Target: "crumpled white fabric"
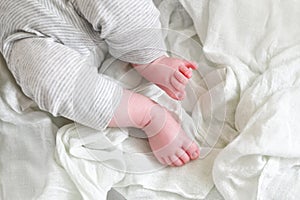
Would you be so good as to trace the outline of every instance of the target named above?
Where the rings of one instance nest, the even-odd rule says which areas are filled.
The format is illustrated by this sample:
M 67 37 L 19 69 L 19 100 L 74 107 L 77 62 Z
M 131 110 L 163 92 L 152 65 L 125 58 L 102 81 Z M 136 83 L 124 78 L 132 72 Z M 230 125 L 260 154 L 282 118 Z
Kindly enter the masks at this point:
M 232 97 L 239 102 L 233 111 L 230 106 L 228 111 L 232 113 L 231 123 L 240 134 L 232 142 L 221 151 L 214 163 L 213 175 L 215 185 L 225 199 L 300 199 L 299 185 L 300 179 L 299 161 L 300 127 L 298 122 L 300 105 L 299 101 L 300 95 L 299 85 L 300 59 L 300 28 L 298 24 L 300 2 L 291 0 L 283 1 L 261 1 L 257 0 L 251 1 L 205 1 L 199 2 L 181 0 L 194 22 L 198 34 L 202 42 L 204 55 L 217 66 L 225 66 L 229 70 L 233 72 L 234 76 L 227 77 L 225 89 L 236 91 L 236 95 Z M 194 9 L 201 8 L 206 4 L 208 9 L 202 12 L 198 12 Z

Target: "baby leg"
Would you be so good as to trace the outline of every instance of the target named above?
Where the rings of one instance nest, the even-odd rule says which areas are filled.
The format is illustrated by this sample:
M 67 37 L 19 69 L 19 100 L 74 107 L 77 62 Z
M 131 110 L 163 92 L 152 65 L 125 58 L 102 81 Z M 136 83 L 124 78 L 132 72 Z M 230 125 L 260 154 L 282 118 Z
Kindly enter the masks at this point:
M 19 40 L 14 43 L 10 57 L 8 61 L 8 65 L 17 82 L 20 86 L 25 94 L 37 103 L 40 108 L 51 113 L 55 116 L 63 116 L 77 122 L 96 129 L 104 129 L 111 119 L 114 110 L 118 104 L 122 95 L 122 88 L 115 82 L 97 72 L 97 66 L 92 66 L 88 60 L 82 55 L 76 51 L 62 44 L 55 42 L 50 38 L 30 38 Z
M 180 125 L 171 115 L 168 111 L 158 104 L 152 101 L 148 98 L 139 94 L 124 90 L 121 102 L 115 112 L 112 120 L 109 125 L 112 127 L 133 127 L 140 128 L 145 131 L 152 150 L 159 162 L 166 165 L 179 166 L 187 163 L 191 160 L 198 158 L 200 152 L 197 145 L 190 139 L 182 129 Z
M 159 58 L 151 63 L 142 65 L 134 64 L 133 65 L 138 72 L 145 78 L 150 81 L 156 84 L 168 94 L 171 98 L 178 100 L 182 100 L 185 96 L 185 88 L 188 81 L 192 76 L 192 71 L 189 69 L 193 70 L 197 68 L 196 64 L 180 59 L 176 58 L 171 58 L 164 56 Z

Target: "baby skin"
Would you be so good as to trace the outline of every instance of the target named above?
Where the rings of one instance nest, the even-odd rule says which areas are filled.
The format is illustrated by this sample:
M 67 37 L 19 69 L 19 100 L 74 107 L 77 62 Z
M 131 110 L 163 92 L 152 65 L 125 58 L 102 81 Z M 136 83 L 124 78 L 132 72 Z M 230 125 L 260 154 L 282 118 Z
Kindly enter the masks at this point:
M 132 64 L 139 74 L 149 81 L 154 83 L 167 93 L 171 98 L 178 100 L 182 100 L 186 97 L 185 88 L 188 81 L 192 76 L 192 72 L 190 69 L 194 70 L 197 69 L 197 65 L 188 61 L 176 58 L 172 58 L 163 56 L 148 64 Z
M 146 134 L 153 153 L 159 162 L 165 165 L 176 166 L 182 166 L 190 161 L 198 158 L 200 153 L 198 146 L 188 137 L 179 124 L 164 107 L 163 107 L 144 96 L 127 90 L 124 90 L 121 102 L 115 112 L 114 116 L 109 125 L 111 127 L 133 127 L 142 129 Z M 186 95 L 184 90 L 189 78 L 191 78 L 191 73 L 190 69 L 196 69 L 196 66 L 191 63 L 179 59 L 164 57 L 162 57 L 148 65 L 133 65 L 146 79 L 155 83 L 164 90 L 174 99 L 181 99 Z

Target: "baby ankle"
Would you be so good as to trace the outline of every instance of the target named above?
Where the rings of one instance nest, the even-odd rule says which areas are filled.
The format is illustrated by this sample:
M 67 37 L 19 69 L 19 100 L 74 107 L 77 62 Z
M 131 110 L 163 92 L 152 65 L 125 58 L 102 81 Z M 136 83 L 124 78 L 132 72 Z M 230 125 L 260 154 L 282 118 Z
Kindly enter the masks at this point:
M 169 119 L 168 112 L 166 109 L 161 106 L 157 104 L 156 106 L 153 106 L 149 113 L 149 117 L 148 120 L 145 120 L 145 126 L 141 129 L 144 130 L 148 137 L 150 137 L 154 136 L 162 131 L 165 127 Z

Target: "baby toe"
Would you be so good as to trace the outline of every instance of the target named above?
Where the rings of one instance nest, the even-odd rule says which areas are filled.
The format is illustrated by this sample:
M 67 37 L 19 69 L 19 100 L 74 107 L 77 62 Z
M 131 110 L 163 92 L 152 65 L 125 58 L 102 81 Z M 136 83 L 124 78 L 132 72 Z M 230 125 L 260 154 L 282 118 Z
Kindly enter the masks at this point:
M 179 70 L 186 78 L 190 79 L 192 77 L 192 73 L 190 69 L 184 65 L 180 65 L 182 66 L 179 66 Z
M 184 60 L 183 61 L 186 67 L 190 68 L 194 70 L 198 68 L 197 64 L 195 62 L 191 62 Z
M 176 154 L 176 156 L 180 158 L 180 160 L 184 163 L 186 163 L 190 161 L 190 157 L 189 156 L 183 149 L 179 149 Z
M 181 92 L 177 92 L 176 94 L 177 100 L 183 100 L 184 99 L 186 95 L 185 91 Z
M 183 148 L 189 156 L 191 160 L 192 159 L 193 160 L 199 157 L 200 153 L 199 149 L 196 143 L 192 142 L 186 144 L 185 145 L 184 143 Z
M 174 92 L 178 99 L 179 100 L 184 99 L 185 97 L 185 85 L 184 85 L 177 80 L 177 79 L 173 77 L 172 79 L 171 77 L 171 84 L 174 89 Z
M 182 166 L 184 163 L 179 159 L 180 158 L 174 155 L 172 156 L 170 156 L 169 159 L 171 163 L 172 164 L 176 166 Z
M 169 162 L 168 164 L 169 160 L 163 157 L 159 157 L 161 158 L 157 158 L 160 163 L 164 165 L 169 165 Z
M 181 73 L 180 71 L 176 71 L 174 74 L 175 77 L 178 81 L 179 82 L 182 84 L 186 85 L 188 82 L 188 78 Z
M 185 89 L 185 85 L 183 84 L 179 81 L 178 80 L 176 77 L 172 77 L 170 81 L 173 87 L 178 91 L 184 91 Z
M 195 159 L 199 157 L 200 155 L 200 150 L 199 149 L 195 151 L 192 155 L 193 155 L 193 159 Z

